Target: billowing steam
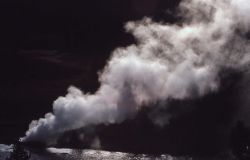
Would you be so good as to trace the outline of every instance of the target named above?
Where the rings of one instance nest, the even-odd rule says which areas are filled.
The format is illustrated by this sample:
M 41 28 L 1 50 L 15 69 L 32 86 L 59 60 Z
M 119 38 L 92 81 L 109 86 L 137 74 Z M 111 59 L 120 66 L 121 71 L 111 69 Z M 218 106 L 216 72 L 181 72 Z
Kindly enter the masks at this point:
M 243 37 L 250 27 L 250 3 L 246 0 L 184 0 L 179 7 L 179 13 L 182 18 L 181 23 L 177 24 L 156 23 L 149 18 L 145 18 L 140 21 L 126 23 L 126 30 L 134 35 L 137 40 L 137 44 L 115 50 L 99 77 L 101 85 L 95 94 L 84 93 L 75 87 L 71 86 L 68 90 L 68 94 L 55 100 L 53 106 L 53 112 L 45 115 L 45 117 L 31 123 L 26 135 L 22 140 L 25 141 L 40 141 L 49 143 L 53 143 L 63 132 L 84 127 L 88 125 L 119 123 L 126 119 L 133 118 L 143 105 L 150 106 L 160 101 L 164 101 L 168 99 L 183 99 L 199 97 L 211 92 L 216 91 L 219 87 L 219 73 L 221 69 L 227 68 L 240 69 L 246 66 L 249 63 L 247 39 Z

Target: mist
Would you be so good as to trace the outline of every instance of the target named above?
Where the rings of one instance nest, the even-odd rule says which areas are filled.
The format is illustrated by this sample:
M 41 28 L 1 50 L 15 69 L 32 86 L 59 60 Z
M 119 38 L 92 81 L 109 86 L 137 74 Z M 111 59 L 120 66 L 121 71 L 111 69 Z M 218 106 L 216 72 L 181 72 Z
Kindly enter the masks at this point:
M 249 31 L 250 21 L 250 7 L 246 0 L 183 0 L 178 7 L 178 13 L 181 18 L 180 22 L 174 24 L 170 24 L 162 22 L 155 22 L 151 19 L 146 17 L 139 21 L 128 22 L 125 26 L 126 31 L 132 34 L 136 40 L 136 44 L 121 48 L 118 48 L 113 51 L 103 70 L 99 72 L 99 77 L 100 87 L 94 94 L 86 93 L 73 86 L 69 86 L 67 95 L 59 97 L 53 102 L 53 112 L 45 114 L 45 117 L 31 122 L 25 137 L 21 138 L 23 142 L 38 141 L 48 144 L 54 144 L 57 140 L 64 132 L 80 128 L 91 125 L 120 123 L 127 119 L 132 119 L 145 106 L 150 106 L 157 107 L 156 103 L 170 99 L 181 100 L 191 99 L 204 96 L 210 93 L 219 91 L 221 85 L 220 76 L 221 71 L 227 68 L 246 72 L 250 58 L 248 52 L 249 48 L 248 43 L 248 39 L 243 35 Z M 167 125 L 171 115 L 166 114 L 164 118 L 158 119 L 155 124 Z

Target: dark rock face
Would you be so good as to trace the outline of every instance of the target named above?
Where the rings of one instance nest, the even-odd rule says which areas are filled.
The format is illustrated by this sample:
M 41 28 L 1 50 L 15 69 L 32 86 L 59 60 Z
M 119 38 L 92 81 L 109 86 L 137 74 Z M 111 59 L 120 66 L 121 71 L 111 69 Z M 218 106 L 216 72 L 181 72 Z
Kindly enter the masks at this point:
M 241 159 L 249 159 L 250 157 L 250 128 L 247 128 L 242 121 L 238 121 L 234 127 L 233 128 L 231 134 L 231 140 L 230 142 L 232 150 L 235 155 Z

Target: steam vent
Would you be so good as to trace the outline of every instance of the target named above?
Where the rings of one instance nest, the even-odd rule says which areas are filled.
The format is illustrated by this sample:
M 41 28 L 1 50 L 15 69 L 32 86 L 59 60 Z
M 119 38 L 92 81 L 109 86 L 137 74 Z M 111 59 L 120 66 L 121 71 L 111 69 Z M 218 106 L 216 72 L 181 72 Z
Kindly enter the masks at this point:
M 98 159 L 102 160 L 123 159 L 138 159 L 215 160 L 241 160 L 250 159 L 250 88 L 250 3 L 246 0 L 123 0 L 119 1 L 111 0 L 84 0 L 80 1 L 60 0 L 42 0 L 30 1 L 9 0 L 0 2 L 2 19 L 0 25 L 4 28 L 0 31 L 2 39 L 0 65 L 1 80 L 0 87 L 0 124 L 1 128 L 0 137 L 0 159 L 16 159 L 20 160 L 33 159 Z

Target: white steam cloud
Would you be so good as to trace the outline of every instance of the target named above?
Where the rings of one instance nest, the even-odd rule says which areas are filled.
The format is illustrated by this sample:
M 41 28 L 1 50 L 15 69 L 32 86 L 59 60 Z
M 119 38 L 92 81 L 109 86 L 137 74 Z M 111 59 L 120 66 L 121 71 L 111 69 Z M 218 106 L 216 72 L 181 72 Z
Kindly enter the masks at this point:
M 125 48 L 119 48 L 115 50 L 99 78 L 101 85 L 95 94 L 84 93 L 75 87 L 71 86 L 68 90 L 68 94 L 55 100 L 53 106 L 53 112 L 45 115 L 45 117 L 31 123 L 26 135 L 22 140 L 25 141 L 40 141 L 48 143 L 54 143 L 63 132 L 83 127 L 89 125 L 119 123 L 126 119 L 133 118 L 143 105 L 152 105 L 157 102 L 169 99 L 182 99 L 198 97 L 217 90 L 219 86 L 219 71 L 223 68 L 230 68 L 239 69 L 245 66 L 249 62 L 248 53 L 248 42 L 241 33 L 248 31 L 250 24 L 250 6 L 247 0 L 184 0 L 180 5 L 179 9 L 182 17 L 182 23 L 176 24 L 157 23 L 148 18 L 134 22 L 128 22 L 126 26 L 126 30 L 134 35 L 137 40 L 137 45 L 132 45 Z

